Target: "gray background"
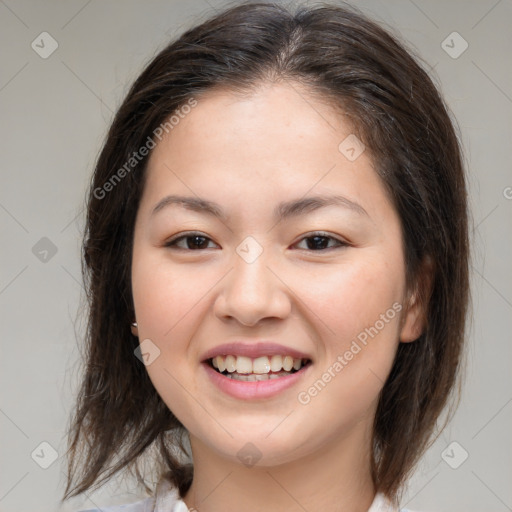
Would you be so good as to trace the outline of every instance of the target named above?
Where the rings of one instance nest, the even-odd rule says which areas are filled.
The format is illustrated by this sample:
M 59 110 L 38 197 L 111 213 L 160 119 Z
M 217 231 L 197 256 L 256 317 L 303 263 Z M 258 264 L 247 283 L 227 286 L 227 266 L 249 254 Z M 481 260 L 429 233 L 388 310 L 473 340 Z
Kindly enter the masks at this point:
M 59 509 L 64 479 L 65 430 L 79 371 L 76 334 L 83 332 L 83 319 L 77 318 L 82 296 L 79 249 L 85 192 L 96 157 L 114 112 L 144 63 L 173 36 L 226 5 L 217 0 L 171 1 L 30 1 L 0 0 L 0 44 L 1 172 L 0 209 L 2 252 L 0 271 L 1 335 L 2 343 L 0 421 L 1 443 L 0 508 L 1 512 L 70 510 L 135 500 L 133 482 L 120 482 L 72 501 Z M 512 7 L 510 0 L 390 1 L 367 0 L 356 5 L 400 34 L 419 53 L 437 81 L 459 124 L 468 167 L 472 214 L 474 219 L 472 280 L 474 303 L 468 352 L 467 375 L 462 401 L 454 421 L 428 452 L 413 477 L 403 505 L 423 511 L 512 511 L 512 388 L 511 384 L 512 252 L 512 175 L 510 167 L 512 95 L 511 79 Z M 44 60 L 30 45 L 45 30 L 59 43 L 56 51 Z M 470 46 L 456 58 L 465 43 L 457 36 L 446 39 L 455 30 Z M 59 457 L 45 470 L 39 465 L 52 463 L 52 448 L 40 443 L 49 443 Z

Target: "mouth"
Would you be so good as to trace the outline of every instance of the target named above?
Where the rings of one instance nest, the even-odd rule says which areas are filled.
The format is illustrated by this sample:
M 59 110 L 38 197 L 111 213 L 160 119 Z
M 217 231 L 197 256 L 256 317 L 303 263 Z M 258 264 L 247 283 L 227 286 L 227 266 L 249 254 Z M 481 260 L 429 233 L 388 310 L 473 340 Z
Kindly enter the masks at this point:
M 247 382 L 257 382 L 281 379 L 302 371 L 312 363 L 310 359 L 304 358 L 295 358 L 290 355 L 272 355 L 253 358 L 245 356 L 228 354 L 229 355 L 221 355 L 208 359 L 203 362 L 216 372 L 228 379 Z
M 208 382 L 224 394 L 240 400 L 266 400 L 277 396 L 284 392 L 306 386 L 305 381 L 310 373 L 315 362 L 309 354 L 294 347 L 288 347 L 272 341 L 259 341 L 251 340 L 250 344 L 239 340 L 214 347 L 202 355 L 200 365 Z

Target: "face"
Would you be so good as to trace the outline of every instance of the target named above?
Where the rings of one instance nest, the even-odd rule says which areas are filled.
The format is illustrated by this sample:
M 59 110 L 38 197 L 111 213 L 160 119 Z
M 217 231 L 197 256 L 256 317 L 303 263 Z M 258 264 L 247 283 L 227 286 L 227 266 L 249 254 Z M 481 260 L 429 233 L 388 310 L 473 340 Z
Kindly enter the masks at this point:
M 368 441 L 378 396 L 391 367 L 399 343 L 413 340 L 420 334 L 415 308 L 406 308 L 405 270 L 400 221 L 373 166 L 368 150 L 360 151 L 349 124 L 335 110 L 297 85 L 265 85 L 244 99 L 225 91 L 208 92 L 154 148 L 147 167 L 147 180 L 136 219 L 132 267 L 132 286 L 139 340 L 150 354 L 146 370 L 161 397 L 190 433 L 192 445 L 201 446 L 229 460 L 241 463 L 249 442 L 256 446 L 260 465 L 275 465 L 301 458 L 351 439 Z M 248 382 L 221 375 L 213 365 L 264 376 L 262 381 Z M 288 364 L 287 354 L 304 365 L 284 376 L 271 368 L 272 378 L 268 378 L 268 365 Z M 218 347 L 221 356 L 235 356 L 210 361 L 208 357 Z

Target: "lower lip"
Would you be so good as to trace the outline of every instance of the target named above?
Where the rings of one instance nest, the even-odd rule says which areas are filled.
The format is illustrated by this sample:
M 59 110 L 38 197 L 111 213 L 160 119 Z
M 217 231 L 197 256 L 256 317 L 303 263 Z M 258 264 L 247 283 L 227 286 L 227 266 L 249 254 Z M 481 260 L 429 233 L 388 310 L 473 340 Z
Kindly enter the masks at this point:
M 201 364 L 205 369 L 208 376 L 215 385 L 223 392 L 236 398 L 243 399 L 259 399 L 272 397 L 298 383 L 308 371 L 313 364 L 309 363 L 298 371 L 286 376 L 279 377 L 278 379 L 272 379 L 261 381 L 242 381 L 233 379 L 226 377 L 214 369 L 206 362 Z

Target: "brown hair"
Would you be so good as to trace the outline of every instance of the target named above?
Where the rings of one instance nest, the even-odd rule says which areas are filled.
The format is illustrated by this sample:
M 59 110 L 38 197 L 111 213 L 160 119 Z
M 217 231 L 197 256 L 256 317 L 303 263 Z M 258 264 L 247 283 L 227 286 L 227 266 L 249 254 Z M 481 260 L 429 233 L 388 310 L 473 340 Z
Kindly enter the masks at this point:
M 413 468 L 431 442 L 437 423 L 455 389 L 460 370 L 469 300 L 468 271 L 468 219 L 465 178 L 459 142 L 447 108 L 426 71 L 397 38 L 349 6 L 322 5 L 297 7 L 294 13 L 276 4 L 245 3 L 228 9 L 188 31 L 164 48 L 147 66 L 134 83 L 116 115 L 96 165 L 88 199 L 87 222 L 83 245 L 83 273 L 89 305 L 85 351 L 86 369 L 70 426 L 68 479 L 64 499 L 96 487 L 123 469 L 133 469 L 145 487 L 139 466 L 142 455 L 155 450 L 155 460 L 184 496 L 191 482 L 193 469 L 179 461 L 175 452 L 185 428 L 163 402 L 151 382 L 143 364 L 133 355 L 139 341 L 129 330 L 134 317 L 130 275 L 134 223 L 144 184 L 147 156 L 110 188 L 105 198 L 106 183 L 152 136 L 154 130 L 188 101 L 215 87 L 250 93 L 259 83 L 289 80 L 301 84 L 341 108 L 372 155 L 375 167 L 392 199 L 402 223 L 408 290 L 416 290 L 425 306 L 426 326 L 418 341 L 399 344 L 392 370 L 381 392 L 373 429 L 372 474 L 377 489 L 395 502 Z M 422 284 L 426 257 L 432 262 L 433 275 L 429 291 Z

